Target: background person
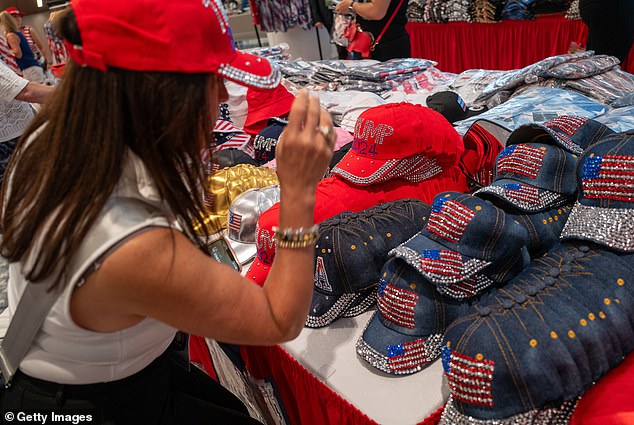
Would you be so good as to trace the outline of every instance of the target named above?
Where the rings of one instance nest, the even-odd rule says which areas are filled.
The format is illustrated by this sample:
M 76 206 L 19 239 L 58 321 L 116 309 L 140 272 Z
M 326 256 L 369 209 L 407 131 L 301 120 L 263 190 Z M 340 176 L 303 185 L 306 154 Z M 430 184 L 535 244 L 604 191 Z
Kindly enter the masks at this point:
M 316 185 L 327 168 L 334 145 L 331 117 L 319 107 L 319 98 L 300 91 L 291 108 L 288 124 L 278 143 L 276 155 L 281 201 L 277 255 L 263 288 L 206 255 L 206 242 L 194 229 L 205 218 L 202 190 L 205 178 L 199 152 L 210 144 L 209 135 L 218 113 L 218 104 L 228 99 L 222 78 L 262 88 L 274 88 L 282 75 L 264 59 L 235 51 L 220 1 L 183 0 L 176 2 L 113 0 L 75 0 L 60 19 L 58 29 L 71 55 L 64 77 L 53 98 L 28 129 L 9 166 L 0 199 L 1 253 L 10 263 L 7 312 L 12 315 L 27 283 L 49 285 L 60 294 L 0 403 L 2 412 L 30 409 L 90 413 L 107 423 L 254 423 L 238 399 L 193 366 L 188 372 L 170 360 L 170 344 L 178 329 L 224 342 L 246 344 L 274 344 L 294 338 L 302 329 L 312 299 L 315 231 L 312 227 Z M 182 33 L 197 34 L 186 45 L 181 42 Z M 169 62 L 154 52 L 172 50 Z M 132 22 L 128 16 L 145 16 Z
M 597 54 L 616 56 L 622 63 L 626 58 L 634 42 L 634 0 L 579 0 L 579 7 L 581 18 L 588 27 L 588 38 L 586 46 L 586 50 L 592 50 Z
M 23 23 L 23 18 L 24 14 L 16 7 L 10 7 L 5 10 L 14 17 L 20 31 L 25 37 L 33 53 L 36 60 L 44 67 L 52 63 L 51 58 L 43 42 L 34 29 L 30 26 Z
M 0 25 L 1 25 L 8 43 L 24 76 L 28 80 L 40 83 L 44 83 L 46 78 L 43 69 L 35 57 L 25 37 L 20 31 L 16 21 L 8 12 L 5 11 L 0 13 Z
M 335 10 L 339 13 L 356 13 L 356 20 L 364 31 L 371 32 L 376 40 L 386 26 L 388 21 L 393 14 L 397 10 L 394 18 L 371 54 L 371 59 L 384 61 L 395 58 L 407 58 L 411 56 L 410 38 L 405 28 L 407 21 L 407 0 L 374 0 L 364 3 L 351 0 L 341 0 L 336 6 Z

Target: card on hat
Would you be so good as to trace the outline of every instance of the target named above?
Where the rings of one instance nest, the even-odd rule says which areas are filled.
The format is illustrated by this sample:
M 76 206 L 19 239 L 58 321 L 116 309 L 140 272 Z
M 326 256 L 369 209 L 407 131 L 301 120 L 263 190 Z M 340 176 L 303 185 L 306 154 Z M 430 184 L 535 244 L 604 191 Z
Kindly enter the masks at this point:
M 430 108 L 440 113 L 451 123 L 475 116 L 486 111 L 488 108 L 484 107 L 472 109 L 465 102 L 458 93 L 450 91 L 441 91 L 428 96 L 426 100 L 426 105 Z
M 497 199 L 525 212 L 542 212 L 570 202 L 576 196 L 577 188 L 574 172 L 577 162 L 577 156 L 557 146 L 537 143 L 528 143 L 508 146 L 499 155 L 496 162 L 495 179 L 491 184 L 475 192 L 477 196 L 488 199 L 492 197 Z

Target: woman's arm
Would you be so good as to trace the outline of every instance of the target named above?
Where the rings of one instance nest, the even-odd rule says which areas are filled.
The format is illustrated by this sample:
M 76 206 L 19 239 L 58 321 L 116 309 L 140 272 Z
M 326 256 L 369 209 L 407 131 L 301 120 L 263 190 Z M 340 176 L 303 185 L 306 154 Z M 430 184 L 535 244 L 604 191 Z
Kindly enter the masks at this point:
M 337 5 L 335 10 L 339 13 L 345 14 L 349 14 L 349 7 L 352 6 L 354 13 L 367 20 L 380 20 L 384 18 L 390 4 L 390 0 L 373 0 L 370 2 L 362 3 L 351 0 L 341 0 Z
M 20 47 L 20 39 L 18 35 L 15 33 L 11 32 L 6 34 L 6 37 L 10 47 L 13 53 L 17 59 L 21 59 L 22 57 L 22 51 Z

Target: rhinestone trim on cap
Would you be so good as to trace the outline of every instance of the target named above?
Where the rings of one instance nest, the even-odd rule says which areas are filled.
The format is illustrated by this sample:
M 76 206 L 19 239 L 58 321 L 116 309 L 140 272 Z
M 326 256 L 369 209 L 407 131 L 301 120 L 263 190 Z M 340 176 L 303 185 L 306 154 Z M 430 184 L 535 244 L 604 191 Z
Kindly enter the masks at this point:
M 352 304 L 342 313 L 341 317 L 348 318 L 355 317 L 363 313 L 373 306 L 376 302 L 376 288 L 373 288 L 366 290 L 360 294 L 360 298 L 358 299 Z
M 440 420 L 439 425 L 568 425 L 571 417 L 579 400 L 579 398 L 563 402 L 557 407 L 541 409 L 535 409 L 506 418 L 500 419 L 479 419 L 465 415 L 456 409 L 454 399 L 450 396 Z
M 511 205 L 528 212 L 539 212 L 551 209 L 566 203 L 570 197 L 543 189 L 528 189 L 533 186 L 521 184 L 506 184 L 499 186 L 494 183 L 491 185 L 480 189 L 473 194 L 475 195 L 485 193 L 494 194 L 505 200 Z M 535 190 L 537 190 L 537 199 L 535 199 Z
M 228 64 L 222 64 L 218 70 L 218 74 L 232 80 L 236 80 L 251 86 L 263 89 L 272 89 L 278 86 L 281 80 L 282 76 L 281 72 L 278 67 L 271 64 L 272 69 L 271 74 L 264 76 L 258 76 L 232 66 Z
M 611 248 L 627 252 L 634 252 L 634 209 L 624 208 L 603 208 L 583 205 L 577 202 L 573 208 L 563 229 L 561 234 L 561 238 L 567 238 L 589 240 Z
M 338 297 L 337 301 L 332 306 L 326 313 L 321 316 L 314 316 L 309 313 L 305 322 L 305 327 L 312 328 L 320 328 L 328 325 L 341 316 L 343 312 L 362 295 L 358 293 L 344 293 L 339 296 L 331 296 L 334 297 Z
M 461 300 L 473 297 L 485 289 L 493 285 L 495 281 L 481 274 L 476 274 L 476 275 L 462 282 L 445 286 L 436 286 L 438 292 L 442 294 L 458 300 Z
M 583 125 L 587 122 L 588 118 L 572 116 L 555 117 L 544 124 L 550 131 L 551 136 L 555 137 L 562 145 L 573 153 L 580 154 L 583 152 L 582 148 L 577 144 L 572 141 L 572 137 L 579 129 Z
M 434 160 L 421 155 L 416 155 L 402 159 L 391 159 L 386 161 L 381 167 L 371 174 L 367 176 L 353 174 L 349 171 L 343 169 L 337 166 L 331 170 L 331 174 L 337 174 L 346 180 L 359 185 L 369 185 L 391 180 L 395 178 L 402 178 L 414 182 L 421 182 L 441 173 L 443 170 Z M 372 160 L 365 158 L 358 158 L 358 160 L 366 162 L 372 162 Z M 344 157 L 343 161 L 349 160 Z

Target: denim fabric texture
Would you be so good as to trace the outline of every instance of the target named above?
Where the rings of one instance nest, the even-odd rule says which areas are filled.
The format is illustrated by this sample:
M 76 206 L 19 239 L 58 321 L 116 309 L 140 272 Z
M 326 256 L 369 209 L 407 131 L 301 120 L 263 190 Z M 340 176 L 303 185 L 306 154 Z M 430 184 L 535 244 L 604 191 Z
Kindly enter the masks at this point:
M 599 245 L 582 241 L 569 241 L 557 245 L 544 256 L 533 261 L 528 268 L 501 288 L 495 288 L 483 296 L 473 308 L 473 312 L 454 321 L 446 331 L 443 342 L 442 359 L 452 398 L 452 413 L 462 418 L 455 423 L 476 423 L 480 420 L 493 424 L 530 423 L 546 424 L 525 414 L 576 400 L 598 379 L 620 363 L 625 355 L 634 348 L 634 255 L 614 252 Z M 520 416 L 525 422 L 512 422 Z
M 519 223 L 507 217 L 504 211 L 485 200 L 470 195 L 453 192 L 445 192 L 435 196 L 430 215 L 421 231 L 409 240 L 392 251 L 390 255 L 402 258 L 433 284 L 437 287 L 438 291 L 457 299 L 472 297 L 482 290 L 494 283 L 501 283 L 520 272 L 529 263 L 529 256 L 526 247 L 528 236 L 526 229 Z
M 563 115 L 552 119 L 542 124 L 530 124 L 519 127 L 511 133 L 507 142 L 507 146 L 524 143 L 538 143 L 553 144 L 567 150 L 572 153 L 579 155 L 587 148 L 600 140 L 607 135 L 614 133 L 610 128 L 593 119 L 583 117 L 568 115 Z
M 575 176 L 575 170 L 577 163 L 577 156 L 559 147 L 538 143 L 528 143 L 508 146 L 499 154 L 496 163 L 494 180 L 490 185 L 478 190 L 475 194 L 480 197 L 488 199 L 497 198 L 524 212 L 543 212 L 574 201 L 577 193 L 577 184 Z
M 562 231 L 572 208 L 572 203 L 546 211 L 534 213 L 524 213 L 517 211 L 513 212 L 511 208 L 497 205 L 506 212 L 509 218 L 518 222 L 527 230 L 528 234 L 527 248 L 531 258 L 539 258 L 552 248 L 559 240 Z
M 580 193 L 562 232 L 562 239 L 578 239 L 592 241 L 620 252 L 634 253 L 634 129 L 627 132 L 612 134 L 586 150 L 580 158 L 576 172 Z
M 456 319 L 470 311 L 468 303 L 443 296 L 436 290 L 436 286 L 423 277 L 417 270 L 400 258 L 392 257 L 385 264 L 381 272 L 377 295 L 378 309 L 372 317 L 356 344 L 356 350 L 359 356 L 371 366 L 388 374 L 402 375 L 415 373 L 423 369 L 440 356 L 442 337 L 446 328 Z
M 316 264 L 315 269 L 313 299 L 305 325 L 309 327 L 324 327 L 345 314 L 349 308 L 354 307 L 358 315 L 373 304 L 375 295 L 375 288 L 379 280 L 381 269 L 388 257 L 388 252 L 408 239 L 421 229 L 430 210 L 430 206 L 420 201 L 411 198 L 378 205 L 357 213 L 345 212 L 326 220 L 320 224 L 320 235 L 315 247 Z M 363 310 L 358 304 L 367 306 Z

